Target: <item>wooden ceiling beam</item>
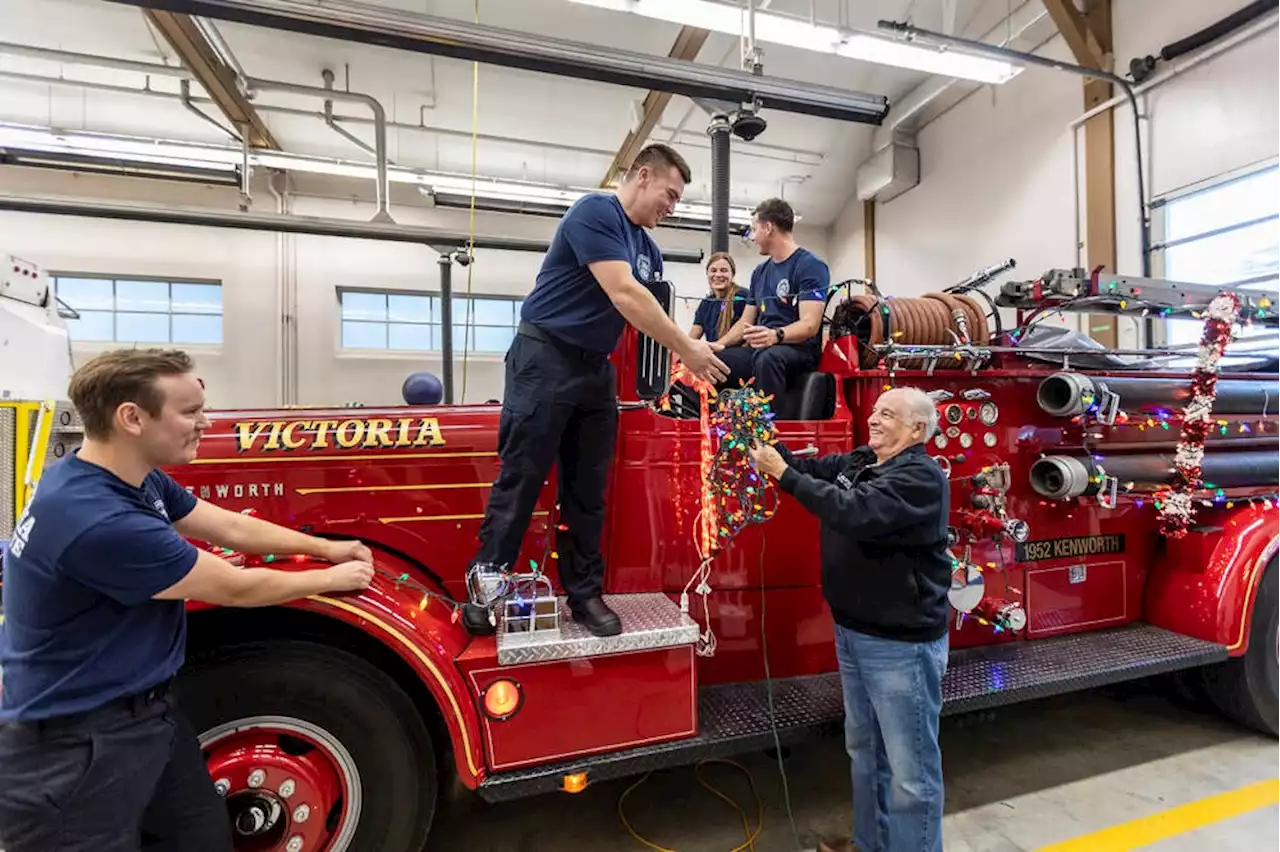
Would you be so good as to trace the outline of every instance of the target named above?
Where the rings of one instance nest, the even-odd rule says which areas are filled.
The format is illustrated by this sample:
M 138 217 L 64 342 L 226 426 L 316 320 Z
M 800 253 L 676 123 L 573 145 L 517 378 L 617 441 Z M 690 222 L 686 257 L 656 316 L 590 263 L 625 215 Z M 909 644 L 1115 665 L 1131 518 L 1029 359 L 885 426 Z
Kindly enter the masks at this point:
M 278 150 L 280 146 L 256 111 L 236 86 L 236 73 L 222 61 L 217 51 L 189 15 L 144 8 L 143 13 L 170 45 L 243 140 L 246 136 L 251 147 Z
M 1057 26 L 1078 64 L 1096 70 L 1109 70 L 1112 59 L 1110 16 L 1110 0 L 1093 3 L 1085 13 L 1075 6 L 1074 0 L 1043 0 L 1045 8 Z
M 627 134 L 600 184 L 601 189 L 613 186 L 626 171 L 642 148 L 660 119 L 671 98 L 670 92 L 649 91 L 642 104 L 640 124 Z M 683 25 L 668 55 L 669 58 L 691 61 L 695 59 L 710 34 L 708 30 Z

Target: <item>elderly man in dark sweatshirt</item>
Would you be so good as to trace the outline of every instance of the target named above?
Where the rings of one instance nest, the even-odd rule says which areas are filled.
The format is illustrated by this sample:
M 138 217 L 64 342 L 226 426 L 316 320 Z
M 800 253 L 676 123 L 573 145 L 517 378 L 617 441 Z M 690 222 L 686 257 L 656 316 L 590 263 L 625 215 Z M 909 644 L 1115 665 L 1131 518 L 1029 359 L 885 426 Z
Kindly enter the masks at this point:
M 942 852 L 943 777 L 938 736 L 942 680 L 948 660 L 948 601 L 952 562 L 946 552 L 949 493 L 948 477 L 925 450 L 939 423 L 934 402 L 918 388 L 899 388 L 880 395 L 868 420 L 869 442 L 849 453 L 808 460 L 795 459 L 785 448 L 757 445 L 750 450 L 757 470 L 770 476 L 821 522 L 822 578 L 824 595 L 833 613 L 837 656 L 844 691 L 846 747 L 852 761 L 853 839 L 818 847 L 827 852 Z

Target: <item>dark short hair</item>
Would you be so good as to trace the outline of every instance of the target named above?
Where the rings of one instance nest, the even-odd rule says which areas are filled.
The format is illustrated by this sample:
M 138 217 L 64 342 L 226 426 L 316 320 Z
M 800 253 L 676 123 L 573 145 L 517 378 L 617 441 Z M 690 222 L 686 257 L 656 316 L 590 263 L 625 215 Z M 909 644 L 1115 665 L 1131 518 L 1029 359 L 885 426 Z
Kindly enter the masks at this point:
M 671 147 L 660 143 L 655 143 L 647 146 L 638 153 L 627 172 L 627 179 L 634 177 L 641 167 L 648 166 L 652 169 L 661 166 L 676 168 L 686 184 L 692 181 L 691 169 L 685 159 Z
M 159 377 L 188 374 L 194 370 L 194 360 L 184 351 L 152 348 L 114 350 L 96 356 L 76 370 L 69 383 L 68 395 L 83 423 L 85 436 L 92 439 L 104 440 L 110 436 L 116 410 L 124 403 L 133 402 L 153 417 L 159 416 L 165 402 L 163 391 L 155 385 Z
M 781 198 L 770 198 L 760 203 L 753 211 L 753 215 L 761 222 L 767 222 L 773 224 L 779 231 L 790 232 L 794 229 L 795 221 L 795 214 L 790 204 Z

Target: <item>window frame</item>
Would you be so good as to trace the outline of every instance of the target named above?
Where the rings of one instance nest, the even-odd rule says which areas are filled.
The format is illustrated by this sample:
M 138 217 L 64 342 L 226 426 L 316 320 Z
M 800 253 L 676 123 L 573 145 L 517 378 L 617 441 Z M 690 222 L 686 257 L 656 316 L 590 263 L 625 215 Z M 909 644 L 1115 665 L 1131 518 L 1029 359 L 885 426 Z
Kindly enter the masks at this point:
M 122 345 L 179 347 L 194 351 L 219 351 L 226 343 L 226 325 L 225 282 L 219 279 L 190 276 L 165 276 L 124 273 L 118 274 L 95 272 L 51 271 L 46 274 L 53 284 L 53 294 L 60 304 L 59 310 L 68 309 L 78 315 L 82 310 L 94 313 L 110 313 L 112 318 L 112 338 L 108 340 L 81 340 L 70 334 L 72 346 L 89 347 L 106 347 Z M 117 286 L 120 281 L 162 283 L 168 286 L 168 311 L 120 310 L 117 306 Z M 111 281 L 112 308 L 108 311 L 78 308 L 62 299 L 58 283 L 63 279 Z M 121 339 L 118 335 L 118 317 L 121 313 L 166 316 L 168 320 L 168 341 L 142 341 Z M 173 296 L 172 287 L 176 284 L 185 284 L 217 287 L 219 296 L 217 313 L 198 313 L 173 310 Z M 185 317 L 218 317 L 220 321 L 218 341 L 214 343 L 175 340 L 173 322 L 174 316 Z
M 1148 252 L 1151 275 L 1158 280 L 1167 278 L 1167 249 L 1180 247 L 1261 224 L 1280 220 L 1280 213 L 1246 219 L 1190 236 L 1166 241 L 1169 209 L 1178 202 L 1274 171 L 1280 170 L 1280 157 L 1274 157 L 1246 165 L 1159 195 L 1150 202 L 1150 246 Z M 1171 322 L 1189 322 L 1189 320 L 1168 319 L 1153 324 L 1151 348 L 1169 347 Z M 1234 289 L 1274 280 L 1280 280 L 1280 269 L 1276 275 L 1257 276 L 1220 285 Z M 1247 338 L 1261 337 L 1257 329 L 1251 329 L 1242 334 L 1243 342 L 1248 343 Z M 1195 344 L 1178 344 L 1179 348 L 1194 352 Z M 1188 281 L 1184 283 L 1203 283 Z
M 339 355 L 351 357 L 422 355 L 443 354 L 439 344 L 442 340 L 443 322 L 432 313 L 428 322 L 394 322 L 389 318 L 381 320 L 350 320 L 343 317 L 344 295 L 349 293 L 386 296 L 412 296 L 441 300 L 442 292 L 436 289 L 398 289 L 352 286 L 339 286 L 335 288 L 336 334 L 336 349 Z M 464 341 L 455 341 L 453 351 L 456 357 L 464 355 L 469 358 L 501 358 L 508 349 L 479 351 L 465 346 L 474 346 L 474 329 L 479 328 L 510 329 L 513 337 L 519 324 L 519 308 L 528 295 L 484 293 L 473 292 L 469 294 L 454 290 L 451 295 L 454 300 L 467 300 L 469 304 L 465 324 L 460 323 L 457 312 L 453 317 L 455 327 L 462 325 L 465 337 Z M 384 347 L 350 347 L 344 345 L 343 325 L 347 322 L 357 322 L 372 325 L 380 325 L 388 329 L 386 337 L 388 345 Z M 389 326 L 394 325 L 420 325 L 433 330 L 431 337 L 434 348 L 413 349 L 395 348 L 390 346 Z M 514 305 L 511 325 L 475 324 L 474 319 L 474 304 L 481 301 L 510 303 Z M 437 301 L 431 308 L 438 310 L 443 301 Z M 389 312 L 389 299 L 386 304 Z

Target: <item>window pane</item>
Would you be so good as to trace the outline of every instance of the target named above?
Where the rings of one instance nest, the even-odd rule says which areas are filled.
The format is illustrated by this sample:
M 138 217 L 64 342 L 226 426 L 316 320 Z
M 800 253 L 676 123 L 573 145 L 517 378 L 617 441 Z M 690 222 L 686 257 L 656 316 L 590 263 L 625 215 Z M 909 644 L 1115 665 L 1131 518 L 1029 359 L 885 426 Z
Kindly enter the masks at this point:
M 220 344 L 222 340 L 222 317 L 217 315 L 190 315 L 174 314 L 172 318 L 173 343 L 192 344 Z
M 112 312 L 88 311 L 79 311 L 79 320 L 67 320 L 69 335 L 73 341 L 114 341 L 114 329 L 113 316 Z
M 388 295 L 388 319 L 393 322 L 426 323 L 431 322 L 429 298 L 425 296 L 411 295 Z
M 1250 227 L 1171 247 L 1165 251 L 1166 277 L 1171 280 L 1192 283 L 1227 284 L 1268 274 L 1275 274 L 1280 267 L 1276 223 L 1264 222 Z
M 387 349 L 386 324 L 365 322 L 342 321 L 342 348 L 371 349 Z
M 110 311 L 114 308 L 113 283 L 110 279 L 56 278 L 55 293 L 64 302 L 77 311 L 96 310 Z
M 222 294 L 220 286 L 211 284 L 173 283 L 171 292 L 172 310 L 176 313 L 201 314 L 222 314 Z M 178 336 L 175 324 L 175 339 L 183 339 Z
M 386 295 L 381 293 L 365 293 L 348 291 L 341 294 L 343 320 L 385 321 L 387 317 L 387 302 Z
M 428 350 L 434 347 L 433 326 L 418 324 L 405 324 L 391 323 L 388 327 L 388 348 L 403 350 Z
M 479 326 L 473 330 L 473 347 L 472 351 L 488 353 L 505 353 L 509 348 L 514 337 L 514 331 L 511 327 L 499 328 Z
M 169 342 L 170 316 L 166 313 L 135 313 L 117 312 L 116 317 L 116 340 L 122 342 L 149 343 Z
M 1182 239 L 1242 222 L 1277 213 L 1280 206 L 1280 170 L 1272 168 L 1266 171 L 1208 190 L 1173 201 L 1167 207 L 1165 240 L 1170 241 Z
M 497 326 L 508 326 L 513 324 L 512 302 L 508 300 L 492 299 L 475 300 L 473 322 L 478 325 Z
M 468 321 L 471 315 L 473 299 L 455 297 L 452 300 L 452 320 L 455 326 L 460 326 Z
M 169 283 L 160 281 L 140 281 L 118 280 L 116 284 L 116 310 L 122 311 L 165 313 L 169 311 Z

